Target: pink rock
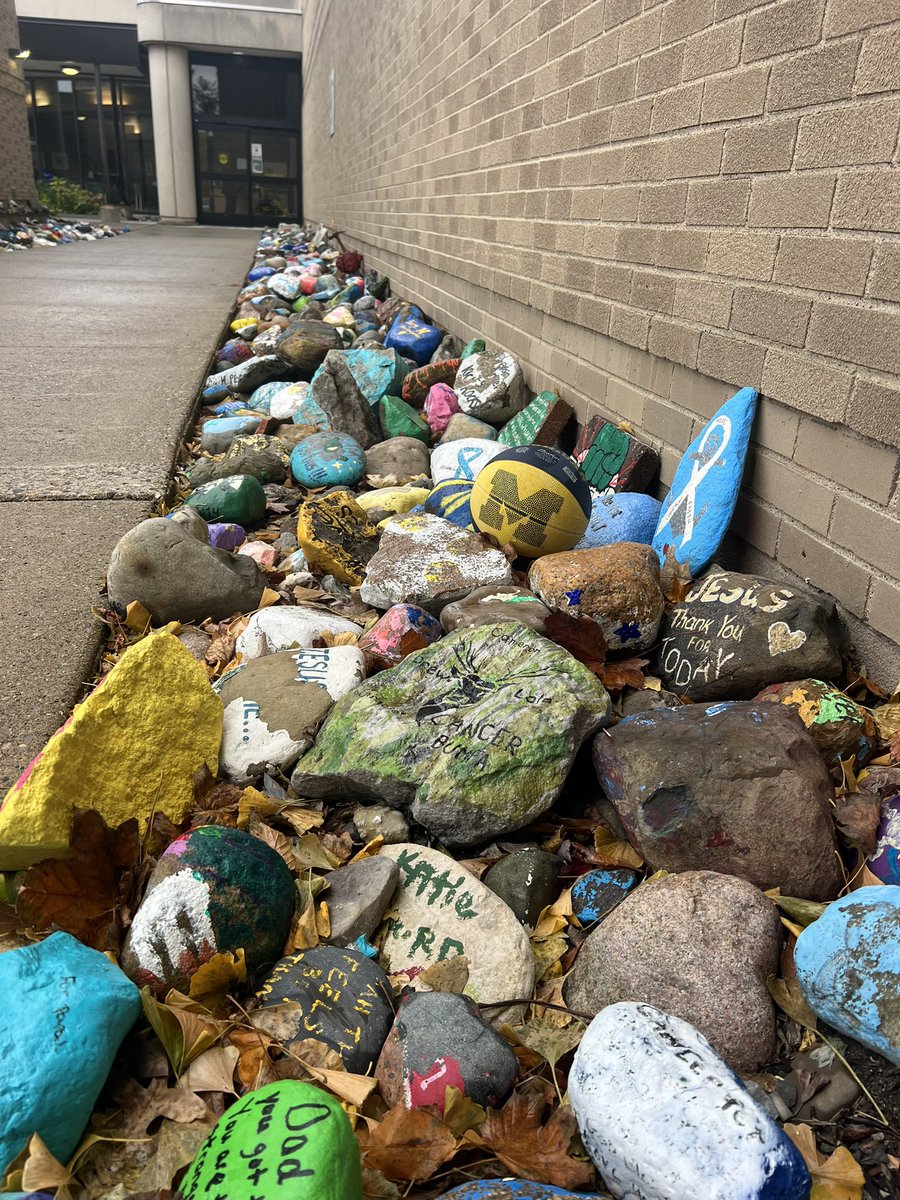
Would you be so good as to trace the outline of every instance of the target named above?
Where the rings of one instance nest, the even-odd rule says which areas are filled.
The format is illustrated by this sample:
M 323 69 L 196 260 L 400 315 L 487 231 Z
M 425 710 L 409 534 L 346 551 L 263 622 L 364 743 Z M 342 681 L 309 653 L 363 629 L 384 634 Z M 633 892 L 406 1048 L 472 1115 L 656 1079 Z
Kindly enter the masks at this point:
M 437 619 L 416 605 L 400 603 L 393 606 L 359 640 L 359 648 L 364 651 L 371 668 L 380 669 L 393 667 L 409 654 L 430 644 L 442 636 L 444 630 Z
M 425 417 L 430 427 L 435 433 L 440 434 L 445 431 L 453 415 L 461 411 L 455 391 L 448 385 L 444 383 L 436 383 L 430 387 L 425 401 L 424 410 Z
M 278 559 L 278 552 L 272 545 L 259 541 L 252 541 L 244 543 L 236 553 L 250 557 L 263 567 L 274 566 Z

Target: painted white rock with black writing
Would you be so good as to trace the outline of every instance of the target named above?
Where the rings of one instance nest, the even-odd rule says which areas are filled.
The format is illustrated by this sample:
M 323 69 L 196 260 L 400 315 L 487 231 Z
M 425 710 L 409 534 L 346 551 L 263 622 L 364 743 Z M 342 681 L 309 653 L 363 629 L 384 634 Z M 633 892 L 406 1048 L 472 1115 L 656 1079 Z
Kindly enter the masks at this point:
M 521 368 L 517 360 L 507 351 L 486 351 L 469 356 L 461 361 L 453 386 L 462 412 L 490 422 L 506 421 L 526 406 L 527 398 Z
M 336 635 L 350 633 L 357 637 L 361 636 L 363 630 L 352 621 L 312 605 L 299 605 L 295 607 L 274 606 L 255 612 L 249 619 L 247 626 L 236 642 L 236 651 L 246 661 L 265 655 L 296 648 L 310 647 L 325 632 Z
M 417 991 L 417 977 L 430 967 L 460 955 L 468 959 L 469 978 L 463 993 L 480 1005 L 529 997 L 534 984 L 534 961 L 528 936 L 509 907 L 455 860 L 435 850 L 411 843 L 383 847 L 381 854 L 397 863 L 400 874 L 399 884 L 378 940 L 381 964 L 389 974 L 404 976 Z M 494 1021 L 507 1010 L 492 1009 L 487 1015 Z
M 609 1006 L 593 1020 L 580 1043 L 569 1077 L 569 1094 L 583 1142 L 613 1197 L 627 1200 L 806 1200 L 812 1182 L 798 1150 L 771 1118 L 757 1104 L 700 1033 L 687 1022 L 645 1004 L 621 1003 Z
M 748 699 L 768 685 L 809 677 L 828 681 L 840 675 L 842 635 L 833 600 L 826 596 L 813 594 L 757 576 L 714 570 L 694 583 L 682 602 L 673 606 L 661 623 L 656 667 L 665 687 L 694 701 L 721 699 Z
M 435 447 L 431 455 L 431 475 L 434 485 L 453 480 L 473 482 L 479 471 L 505 448 L 494 441 L 479 437 L 465 437 Z

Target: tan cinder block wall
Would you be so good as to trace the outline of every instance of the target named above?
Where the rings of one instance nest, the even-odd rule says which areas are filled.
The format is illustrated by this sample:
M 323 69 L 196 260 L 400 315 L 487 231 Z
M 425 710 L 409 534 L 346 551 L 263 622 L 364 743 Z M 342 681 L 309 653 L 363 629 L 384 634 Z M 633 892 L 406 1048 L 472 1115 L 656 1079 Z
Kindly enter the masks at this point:
M 21 70 L 15 60 L 9 57 L 9 50 L 19 48 L 19 37 L 14 0 L 0 0 L 0 211 L 4 208 L 10 199 L 20 202 L 36 199 L 25 102 L 25 87 Z
M 802 579 L 835 595 L 845 612 L 864 664 L 890 688 L 900 679 L 900 236 L 900 0 L 310 0 L 304 15 L 304 198 L 306 217 L 326 222 L 450 329 L 463 336 L 479 333 L 520 356 L 532 388 L 553 387 L 578 410 L 627 420 L 663 453 L 662 485 L 668 485 L 681 452 L 722 399 L 744 384 L 763 393 L 729 561 L 776 577 Z M 334 69 L 335 134 L 329 135 L 330 75 Z

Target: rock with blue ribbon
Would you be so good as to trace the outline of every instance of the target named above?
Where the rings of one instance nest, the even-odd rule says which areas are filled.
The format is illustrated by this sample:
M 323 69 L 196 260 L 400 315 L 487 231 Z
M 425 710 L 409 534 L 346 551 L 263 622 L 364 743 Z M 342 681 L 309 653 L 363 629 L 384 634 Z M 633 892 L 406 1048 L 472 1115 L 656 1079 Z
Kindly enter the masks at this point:
M 431 456 L 431 476 L 435 485 L 450 480 L 459 480 L 473 482 L 479 471 L 499 453 L 505 448 L 495 441 L 478 438 L 467 438 L 441 444 L 435 447 Z

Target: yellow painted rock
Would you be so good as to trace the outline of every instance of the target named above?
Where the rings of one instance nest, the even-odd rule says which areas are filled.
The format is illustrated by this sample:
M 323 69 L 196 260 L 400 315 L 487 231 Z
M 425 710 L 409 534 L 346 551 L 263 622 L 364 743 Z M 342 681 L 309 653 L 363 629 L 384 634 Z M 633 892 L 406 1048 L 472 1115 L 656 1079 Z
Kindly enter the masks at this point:
M 392 516 L 405 514 L 418 505 L 423 504 L 430 494 L 430 488 L 407 486 L 405 487 L 386 487 L 364 493 L 356 497 L 356 501 L 374 523 L 379 524 Z
M 345 584 L 356 586 L 362 583 L 368 562 L 377 549 L 379 534 L 351 492 L 343 490 L 308 498 L 298 511 L 297 537 L 311 570 L 324 574 L 329 573 Z
M 192 800 L 192 775 L 205 764 L 216 772 L 224 712 L 204 669 L 175 636 L 165 632 L 148 636 L 127 650 L 113 670 L 62 726 L 8 792 L 0 809 L 0 870 L 19 870 L 47 857 L 59 857 L 67 853 L 72 807 L 95 808 L 112 828 L 132 816 L 140 819 L 142 830 L 155 807 L 179 823 Z

